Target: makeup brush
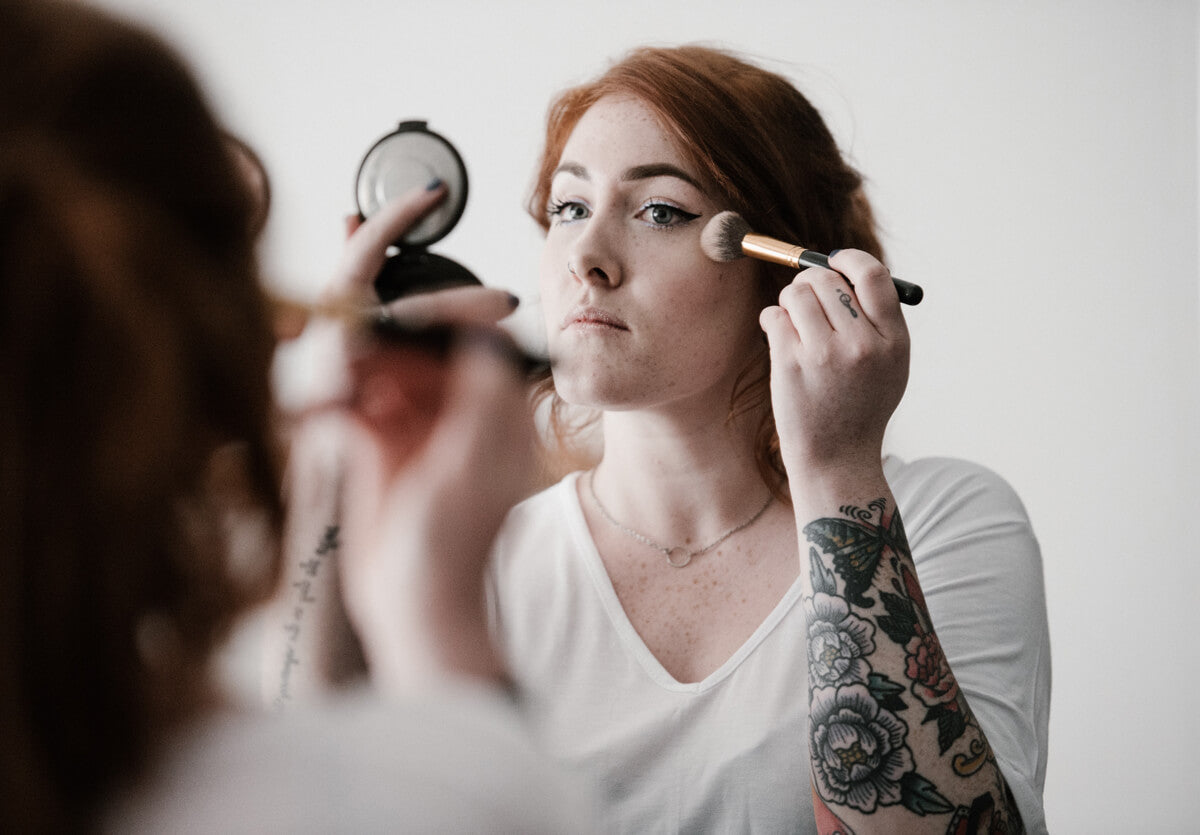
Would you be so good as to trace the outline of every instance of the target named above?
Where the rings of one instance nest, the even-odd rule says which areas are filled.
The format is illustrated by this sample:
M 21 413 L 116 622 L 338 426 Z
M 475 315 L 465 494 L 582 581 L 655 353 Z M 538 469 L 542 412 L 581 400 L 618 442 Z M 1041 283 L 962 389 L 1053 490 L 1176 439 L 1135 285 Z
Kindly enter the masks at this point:
M 268 303 L 275 321 L 278 336 L 285 339 L 297 337 L 312 318 L 323 318 L 339 321 L 388 345 L 420 349 L 441 357 L 447 356 L 455 343 L 463 338 L 484 340 L 501 354 L 512 361 L 522 373 L 531 378 L 543 373 L 550 368 L 550 359 L 530 353 L 506 335 L 476 326 L 441 323 L 433 324 L 409 324 L 388 314 L 385 307 L 364 305 L 355 298 L 347 297 L 308 302 L 268 293 Z
M 746 256 L 799 269 L 814 266 L 832 269 L 826 255 L 804 247 L 787 243 L 767 236 L 754 233 L 746 221 L 738 214 L 732 211 L 724 211 L 715 215 L 707 224 L 701 235 L 701 248 L 710 259 L 717 262 L 730 262 Z M 899 299 L 903 304 L 916 305 L 923 299 L 923 288 L 893 276 L 892 280 L 899 294 Z

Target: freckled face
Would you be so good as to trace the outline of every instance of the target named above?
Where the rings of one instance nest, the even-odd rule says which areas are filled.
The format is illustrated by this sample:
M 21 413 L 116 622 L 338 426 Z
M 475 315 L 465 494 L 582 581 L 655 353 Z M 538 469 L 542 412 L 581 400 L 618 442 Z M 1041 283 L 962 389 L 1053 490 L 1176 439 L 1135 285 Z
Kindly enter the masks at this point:
M 693 409 L 711 400 L 712 408 L 726 410 L 735 378 L 762 343 L 753 283 L 756 267 L 747 259 L 719 265 L 706 257 L 700 247 L 701 231 L 714 214 L 726 208 L 706 192 L 697 172 L 690 169 L 651 112 L 637 99 L 605 96 L 583 115 L 567 142 L 551 185 L 550 226 L 541 260 L 540 285 L 550 353 L 556 360 L 554 375 L 557 392 L 570 403 L 619 410 L 681 405 Z

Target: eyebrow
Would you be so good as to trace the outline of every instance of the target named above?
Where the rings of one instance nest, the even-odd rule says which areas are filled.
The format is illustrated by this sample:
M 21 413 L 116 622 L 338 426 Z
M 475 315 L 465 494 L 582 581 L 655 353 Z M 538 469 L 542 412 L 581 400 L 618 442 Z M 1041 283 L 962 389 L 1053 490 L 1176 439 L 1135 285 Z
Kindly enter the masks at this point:
M 660 163 L 654 164 L 635 166 L 625 172 L 622 179 L 626 181 L 632 181 L 663 176 L 675 177 L 691 185 L 699 191 L 704 192 L 705 190 L 697 180 L 685 171 L 671 164 Z
M 687 183 L 703 193 L 707 191 L 697 179 L 678 167 L 667 163 L 655 163 L 643 165 L 633 166 L 624 172 L 621 179 L 627 182 L 654 178 L 664 176 L 673 177 Z M 564 162 L 557 167 L 553 173 L 551 178 L 561 173 L 568 173 L 586 181 L 590 181 L 590 176 L 585 166 L 574 162 Z

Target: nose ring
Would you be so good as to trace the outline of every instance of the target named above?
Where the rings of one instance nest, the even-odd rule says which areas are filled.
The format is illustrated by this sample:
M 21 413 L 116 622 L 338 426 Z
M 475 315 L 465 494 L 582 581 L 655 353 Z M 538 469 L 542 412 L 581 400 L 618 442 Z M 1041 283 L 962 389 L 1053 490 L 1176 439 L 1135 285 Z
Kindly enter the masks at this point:
M 578 277 L 576 273 L 572 263 L 568 261 L 567 265 L 568 271 L 572 276 Z

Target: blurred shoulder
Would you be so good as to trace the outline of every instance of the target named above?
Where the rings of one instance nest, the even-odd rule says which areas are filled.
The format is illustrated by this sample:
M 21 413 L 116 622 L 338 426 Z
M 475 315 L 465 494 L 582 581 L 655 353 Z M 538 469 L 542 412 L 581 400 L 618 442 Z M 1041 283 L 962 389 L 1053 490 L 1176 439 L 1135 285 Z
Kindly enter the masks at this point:
M 105 830 L 130 833 L 173 832 L 188 833 L 281 831 L 303 833 L 350 831 L 370 833 L 396 831 L 397 821 L 420 821 L 426 831 L 560 832 L 592 818 L 591 796 L 534 748 L 513 705 L 502 694 L 465 682 L 402 700 L 385 700 L 365 691 L 276 717 L 225 715 L 203 724 L 177 739 L 152 779 L 113 810 Z
M 571 473 L 558 482 L 528 497 L 513 507 L 507 515 L 498 537 L 498 544 L 502 545 L 512 540 L 544 535 L 553 530 L 559 530 L 566 526 L 574 516 L 574 509 L 578 507 L 575 484 L 580 473 Z

